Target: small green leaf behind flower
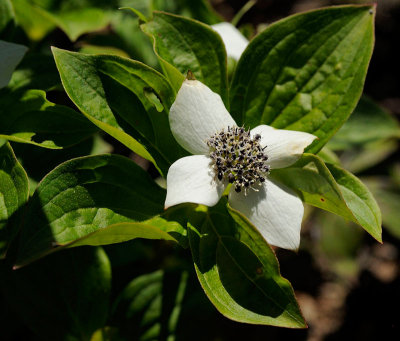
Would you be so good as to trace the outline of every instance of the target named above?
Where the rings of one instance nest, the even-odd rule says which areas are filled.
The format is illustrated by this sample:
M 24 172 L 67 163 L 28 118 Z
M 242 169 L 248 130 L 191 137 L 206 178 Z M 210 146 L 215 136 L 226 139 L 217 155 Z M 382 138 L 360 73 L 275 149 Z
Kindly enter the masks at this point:
M 192 71 L 197 79 L 205 84 L 222 97 L 226 105 L 228 100 L 227 58 L 224 45 L 221 39 L 217 33 L 205 24 L 191 19 L 162 12 L 154 12 L 153 19 L 146 23 L 141 25 L 142 30 L 150 36 L 154 42 L 154 48 L 164 72 L 174 86 L 175 90 L 178 91 L 188 70 Z

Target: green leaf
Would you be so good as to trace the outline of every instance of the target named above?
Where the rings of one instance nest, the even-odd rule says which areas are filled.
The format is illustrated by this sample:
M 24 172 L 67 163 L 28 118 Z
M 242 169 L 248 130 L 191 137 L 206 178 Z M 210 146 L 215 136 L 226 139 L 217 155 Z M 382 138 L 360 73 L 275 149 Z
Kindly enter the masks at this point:
M 12 6 L 10 0 L 0 0 L 0 39 L 4 39 L 5 36 L 7 36 L 8 31 L 13 29 L 11 28 L 13 28 L 15 24 L 14 19 L 14 15 Z
M 308 149 L 311 153 L 320 150 L 323 146 L 347 119 L 355 107 L 361 95 L 369 61 L 372 53 L 374 36 L 374 15 L 375 7 L 370 5 L 332 7 L 295 15 L 272 24 L 252 40 L 239 61 L 231 88 L 231 111 L 236 122 L 252 128 L 261 124 L 268 124 L 277 128 L 309 132 L 319 137 Z
M 15 10 L 17 20 L 24 29 L 31 40 L 38 41 L 42 39 L 52 30 L 57 27 L 64 31 L 68 37 L 73 42 L 83 34 L 99 30 L 103 28 L 110 22 L 107 13 L 103 9 L 86 7 L 86 8 L 63 10 L 54 12 L 40 6 L 27 0 L 12 0 L 13 6 Z
M 24 30 L 30 40 L 35 41 L 39 41 L 45 37 L 49 32 L 53 30 L 56 26 L 54 19 L 49 12 L 41 8 L 28 0 L 11 0 L 17 22 Z
M 119 47 L 130 55 L 132 59 L 144 62 L 145 64 L 154 68 L 159 69 L 158 61 L 153 49 L 152 44 L 146 35 L 142 31 L 139 26 L 139 19 L 132 13 L 125 10 L 123 11 L 116 11 L 111 13 L 111 25 L 116 36 L 113 36 L 111 41 L 103 42 L 98 36 L 97 42 L 102 45 L 107 44 L 113 46 Z
M 121 334 L 130 339 L 139 340 L 174 340 L 175 336 L 175 331 L 178 321 L 182 302 L 185 292 L 188 275 L 186 272 L 180 273 L 169 272 L 158 270 L 158 271 L 140 276 L 131 281 L 116 299 L 113 308 L 113 315 L 114 325 L 119 326 Z
M 28 199 L 29 191 L 28 178 L 23 168 L 17 160 L 9 143 L 5 143 L 0 148 L 0 259 L 4 257 L 5 253 L 12 238 L 17 231 L 15 229 L 11 231 L 7 228 L 7 221 L 25 204 Z
M 11 78 L 13 72 L 16 67 L 22 59 L 25 54 L 28 48 L 20 44 L 16 44 L 0 40 L 0 89 L 6 86 L 9 82 Z
M 96 8 L 82 8 L 84 9 L 75 10 L 64 12 L 63 11 L 57 14 L 53 14 L 54 20 L 58 27 L 64 31 L 72 42 L 76 41 L 82 34 L 88 33 L 99 30 L 107 26 L 110 20 L 107 14 L 104 10 Z
M 41 179 L 60 164 L 71 159 L 89 155 L 95 155 L 109 153 L 112 151 L 112 146 L 107 144 L 101 137 L 96 134 L 68 148 L 58 149 L 37 148 L 35 145 L 22 143 L 14 143 L 13 148 L 16 155 L 18 155 L 18 159 L 26 171 L 30 180 L 36 183 L 34 187 L 30 186 L 30 193 L 32 195 Z
M 225 212 L 214 208 L 207 212 L 199 210 L 197 216 L 192 216 L 189 222 L 189 239 L 196 270 L 200 282 L 206 294 L 218 310 L 225 316 L 238 322 L 296 328 L 304 328 L 306 325 L 298 307 L 292 288 L 289 282 L 280 276 L 278 263 L 274 253 L 270 247 L 253 225 L 241 214 L 228 206 L 228 210 L 232 218 Z
M 3 95 L 0 99 L 0 137 L 14 142 L 27 143 L 51 149 L 58 149 L 78 143 L 93 134 L 97 129 L 87 120 L 71 108 L 49 102 L 46 98 L 46 92 L 39 90 L 30 90 L 26 91 L 18 91 Z
M 12 75 L 11 79 L 7 87 L 3 92 L 7 91 L 24 90 L 32 89 L 48 91 L 61 84 L 60 80 L 54 60 L 51 56 L 37 53 L 29 53 L 24 58 Z
M 399 239 L 400 239 L 400 191 L 399 187 L 388 178 L 384 177 L 369 177 L 363 178 L 363 182 L 365 182 L 368 187 L 375 197 L 382 211 L 382 219 L 384 227 L 388 230 L 390 234 Z
M 284 184 L 298 193 L 302 200 L 306 203 L 322 209 L 336 214 L 356 223 L 361 226 L 376 239 L 381 242 L 381 222 L 380 211 L 373 197 L 366 187 L 362 182 L 353 175 L 336 165 L 327 165 L 317 156 L 310 154 L 304 154 L 302 158 L 291 167 L 275 170 L 270 173 L 272 177 Z
M 346 170 L 336 165 L 331 165 L 327 164 L 328 168 L 338 184 L 343 195 L 344 200 L 356 219 L 358 224 L 360 225 L 376 239 L 380 242 L 382 242 L 382 227 L 381 229 L 382 221 L 381 213 L 377 203 L 373 196 L 366 186 L 362 182 L 361 180 Z
M 353 113 L 348 120 L 328 143 L 328 147 L 333 150 L 346 150 L 350 148 L 359 147 L 365 144 L 391 138 L 400 138 L 400 126 L 398 122 L 395 118 L 369 98 L 365 96 L 363 96 L 357 106 Z
M 153 20 L 141 25 L 142 30 L 153 38 L 155 51 L 159 57 L 159 61 L 165 73 L 177 91 L 179 89 L 184 78 L 183 75 L 179 76 L 177 70 L 182 74 L 186 75 L 187 71 L 191 70 L 197 79 L 207 85 L 215 92 L 219 93 L 226 104 L 227 102 L 228 93 L 227 74 L 227 59 L 224 45 L 219 35 L 208 26 L 194 20 L 161 12 L 154 12 Z
M 9 264 L 0 263 L 0 288 L 11 306 L 23 320 L 25 324 L 36 333 L 40 340 L 89 340 L 93 332 L 105 324 L 108 313 L 109 299 L 111 288 L 111 267 L 106 254 L 102 249 L 93 247 L 74 249 L 54 255 L 25 268 L 16 271 L 12 270 Z
M 161 74 L 141 63 L 120 57 L 107 55 L 86 55 L 53 48 L 53 52 L 63 85 L 68 95 L 85 116 L 100 128 L 121 142 L 136 153 L 156 165 L 161 172 L 165 173 L 171 164 L 186 153 L 177 143 L 173 137 L 169 127 L 168 118 L 168 111 L 175 97 L 175 93 L 170 84 Z
M 122 242 L 136 238 L 163 239 L 179 241 L 185 232 L 181 224 L 173 219 L 173 214 L 167 211 L 162 215 L 166 191 L 158 187 L 146 172 L 132 161 L 122 156 L 106 155 L 83 157 L 65 162 L 48 174 L 41 182 L 29 203 L 24 219 L 24 224 L 21 235 L 17 266 L 21 266 L 47 254 L 68 247 L 80 245 L 101 245 Z

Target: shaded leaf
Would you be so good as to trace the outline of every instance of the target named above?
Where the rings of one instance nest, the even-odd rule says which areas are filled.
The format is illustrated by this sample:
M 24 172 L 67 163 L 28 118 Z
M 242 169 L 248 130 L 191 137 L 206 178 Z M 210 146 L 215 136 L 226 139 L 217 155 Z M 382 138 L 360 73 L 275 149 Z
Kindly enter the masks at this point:
M 372 53 L 374 34 L 374 5 L 332 7 L 294 15 L 272 24 L 252 40 L 239 61 L 231 88 L 231 111 L 236 122 L 252 128 L 261 124 L 268 124 L 278 128 L 309 132 L 319 137 L 307 150 L 317 153 L 322 147 L 347 119 L 355 107 L 361 94 L 368 65 Z
M 39 90 L 30 90 L 26 91 L 15 91 L 0 98 L 0 137 L 14 142 L 27 143 L 47 148 L 57 149 L 72 145 L 85 139 L 97 131 L 96 127 L 71 108 L 49 102 L 46 98 L 46 92 Z
M 48 91 L 56 86 L 61 84 L 60 80 L 54 60 L 52 57 L 47 55 L 34 53 L 27 54 L 14 72 L 6 89 L 10 91 L 21 90 L 36 89 Z
M 9 82 L 11 78 L 13 72 L 16 67 L 22 59 L 25 54 L 28 48 L 20 44 L 16 44 L 0 40 L 0 89 L 6 86 Z
M 185 291 L 188 274 L 186 272 L 178 273 L 168 272 L 160 270 L 155 272 L 139 276 L 129 283 L 116 299 L 113 309 L 115 324 L 120 327 L 120 334 L 135 340 L 174 340 L 175 331 L 179 317 L 181 306 Z
M 16 310 L 27 326 L 34 331 L 41 340 L 89 340 L 93 332 L 105 324 L 108 313 L 109 297 L 111 289 L 111 267 L 106 254 L 101 248 L 89 247 L 69 250 L 49 257 L 23 269 L 12 271 L 9 263 L 1 262 L 0 267 L 0 288 L 12 308 Z
M 6 143 L 0 147 L 0 258 L 4 257 L 6 251 L 10 241 L 17 231 L 14 228 L 11 232 L 7 227 L 7 223 L 10 217 L 12 217 L 15 212 L 25 204 L 28 199 L 29 191 L 28 178 L 23 168 L 17 160 L 9 143 Z
M 235 321 L 247 323 L 280 326 L 295 328 L 302 328 L 306 326 L 294 296 L 293 290 L 289 282 L 280 276 L 278 263 L 274 253 L 262 236 L 248 220 L 237 211 L 228 206 L 228 210 L 231 217 L 220 209 L 214 208 L 207 212 L 198 210 L 198 214 L 191 217 L 188 226 L 190 244 L 197 274 L 200 282 L 205 292 L 211 301 L 222 314 Z
M 13 28 L 15 24 L 14 21 L 14 15 L 12 5 L 10 1 L 11 0 L 0 0 L 0 39 L 4 39 L 7 34 L 7 32 Z

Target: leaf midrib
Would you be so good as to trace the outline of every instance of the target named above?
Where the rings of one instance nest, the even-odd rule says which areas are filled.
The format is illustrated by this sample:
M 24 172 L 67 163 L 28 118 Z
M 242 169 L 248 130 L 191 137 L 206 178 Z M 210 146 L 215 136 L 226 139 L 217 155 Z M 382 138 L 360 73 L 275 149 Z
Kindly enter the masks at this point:
M 213 223 L 209 215 L 210 214 L 207 214 L 207 218 L 211 226 L 218 238 L 219 243 L 223 246 L 229 256 L 239 269 L 251 283 L 263 293 L 265 297 L 269 299 L 271 301 L 284 312 L 288 312 L 286 313 L 301 325 L 304 323 L 301 321 L 288 310 L 287 310 L 278 303 L 271 297 L 255 282 L 250 278 L 244 270 L 236 261 L 223 242 L 221 237 Z M 258 258 L 258 256 L 254 254 L 260 262 L 262 264 L 263 264 Z M 276 276 L 271 276 L 272 280 Z M 283 293 L 287 298 L 286 293 L 283 292 Z M 281 291 L 282 291 L 281 287 L 278 285 Z

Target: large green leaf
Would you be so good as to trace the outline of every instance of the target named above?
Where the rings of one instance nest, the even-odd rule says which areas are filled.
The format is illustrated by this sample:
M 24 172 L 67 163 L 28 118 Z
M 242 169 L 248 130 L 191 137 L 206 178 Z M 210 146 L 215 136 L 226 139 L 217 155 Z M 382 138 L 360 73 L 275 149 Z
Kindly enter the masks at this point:
M 63 85 L 68 95 L 86 117 L 103 130 L 124 144 L 136 153 L 155 164 L 165 174 L 171 163 L 187 153 L 177 144 L 169 128 L 168 117 L 168 111 L 175 97 L 175 93 L 170 84 L 160 73 L 139 62 L 120 57 L 108 55 L 86 55 L 53 48 L 53 52 Z
M 309 132 L 319 137 L 307 150 L 314 152 L 318 151 L 340 127 L 347 119 L 355 107 L 361 95 L 369 61 L 372 53 L 374 36 L 374 6 L 363 5 L 361 6 L 345 6 L 326 8 L 292 16 L 273 24 L 252 40 L 239 61 L 231 88 L 231 110 L 236 122 L 252 128 L 260 124 L 268 124 L 278 128 Z
M 186 75 L 187 71 L 191 70 L 197 79 L 203 82 L 214 91 L 220 94 L 225 103 L 227 100 L 228 95 L 227 74 L 227 59 L 224 45 L 219 35 L 208 26 L 204 24 L 194 20 L 161 12 L 154 12 L 153 20 L 141 25 L 142 30 L 153 38 L 155 51 L 160 58 L 160 63 L 163 68 L 164 72 L 174 85 L 175 89 L 179 89 L 183 80 L 183 75 L 176 75 L 180 73 Z
M 72 145 L 77 143 L 88 137 L 97 131 L 96 127 L 83 117 L 71 108 L 49 102 L 46 98 L 46 92 L 39 90 L 29 90 L 27 91 L 18 91 L 10 93 L 5 93 L 0 99 L 0 137 L 11 141 L 32 144 L 46 148 L 57 149 Z
M 101 248 L 88 247 L 74 249 L 54 255 L 22 269 L 12 271 L 10 262 L 0 262 L 0 288 L 11 306 L 23 320 L 26 325 L 35 332 L 40 340 L 89 341 L 93 332 L 104 325 L 108 316 L 109 297 L 111 289 L 111 266 L 106 254 Z
M 231 218 L 223 207 L 218 209 L 212 209 L 208 212 L 199 210 L 196 216 L 192 216 L 189 222 L 189 238 L 196 271 L 200 282 L 205 292 L 211 301 L 222 314 L 233 320 L 246 323 L 281 326 L 295 328 L 302 328 L 306 326 L 294 296 L 293 290 L 289 282 L 280 276 L 278 263 L 274 253 L 270 247 L 253 225 L 242 215 L 228 206 Z
M 80 245 L 101 245 L 122 242 L 136 238 L 163 239 L 180 241 L 185 232 L 182 226 L 171 211 L 165 212 L 162 216 L 166 191 L 157 186 L 146 172 L 132 161 L 122 156 L 108 154 L 95 156 L 78 158 L 64 163 L 51 172 L 42 180 L 30 202 L 24 218 L 24 225 L 22 229 L 17 266 L 23 265 L 37 258 L 60 249 Z
M 291 167 L 275 170 L 271 172 L 271 176 L 297 192 L 304 202 L 341 216 L 356 223 L 361 226 L 378 241 L 381 241 L 381 223 L 380 210 L 371 194 L 363 183 L 350 173 L 335 165 L 326 165 L 319 157 L 312 154 L 304 154 L 302 158 Z
M 113 324 L 119 327 L 121 335 L 136 340 L 174 340 L 174 336 L 181 308 L 181 304 L 184 296 L 188 274 L 185 272 L 181 273 L 177 273 L 158 270 L 158 271 L 140 276 L 136 278 L 128 284 L 117 298 L 113 307 Z
M 7 227 L 7 222 L 12 215 L 25 204 L 28 199 L 29 191 L 28 179 L 24 170 L 17 160 L 10 145 L 6 143 L 0 147 L 0 259 L 3 258 L 11 238 L 17 231 L 16 230 L 10 231 Z

